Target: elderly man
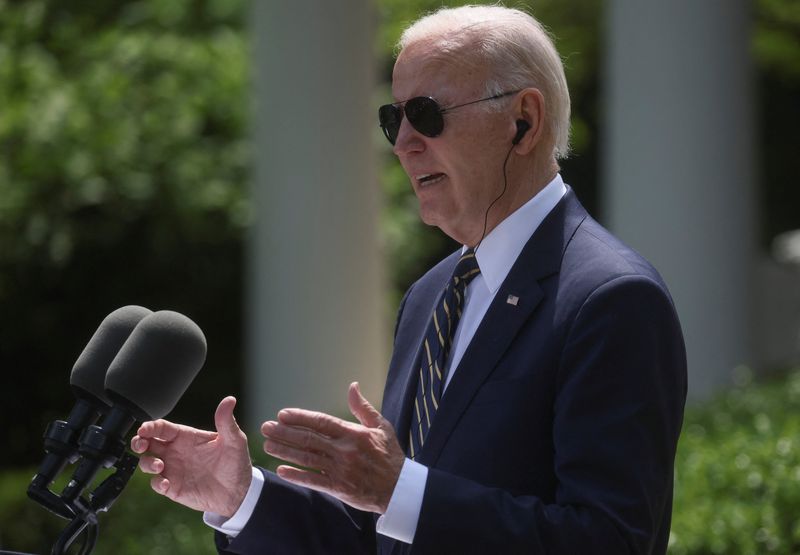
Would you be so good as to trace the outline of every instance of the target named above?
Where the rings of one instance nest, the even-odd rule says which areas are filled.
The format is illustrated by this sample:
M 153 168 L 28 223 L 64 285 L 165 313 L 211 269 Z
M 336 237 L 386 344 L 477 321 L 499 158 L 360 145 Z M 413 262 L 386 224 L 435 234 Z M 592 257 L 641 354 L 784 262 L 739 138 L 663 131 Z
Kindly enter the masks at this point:
M 379 108 L 380 124 L 411 181 L 422 219 L 464 245 L 412 285 L 401 304 L 381 414 L 351 385 L 348 401 L 358 424 L 302 409 L 285 409 L 262 426 L 265 451 L 288 462 L 272 473 L 251 467 L 245 436 L 233 420 L 234 397 L 224 399 L 216 411 L 216 434 L 162 421 L 144 423 L 132 443 L 157 493 L 204 512 L 206 522 L 217 529 L 217 546 L 223 553 L 665 553 L 669 534 L 674 461 L 686 392 L 685 353 L 679 324 L 668 291 L 655 269 L 590 218 L 559 174 L 557 160 L 568 151 L 569 97 L 560 57 L 541 25 L 524 12 L 499 7 L 445 8 L 414 23 L 402 36 L 393 75 L 394 103 Z

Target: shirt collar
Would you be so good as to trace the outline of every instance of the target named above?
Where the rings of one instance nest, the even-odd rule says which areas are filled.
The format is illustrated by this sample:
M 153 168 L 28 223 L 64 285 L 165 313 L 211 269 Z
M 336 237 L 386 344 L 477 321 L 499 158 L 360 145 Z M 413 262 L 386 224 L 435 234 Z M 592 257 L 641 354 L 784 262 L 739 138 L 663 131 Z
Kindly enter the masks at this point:
M 481 271 L 481 275 L 490 292 L 494 294 L 505 279 L 524 246 L 550 211 L 556 206 L 567 190 L 559 173 L 537 194 L 501 222 L 484 238 L 476 252 L 476 257 Z M 466 250 L 464 245 L 462 252 Z

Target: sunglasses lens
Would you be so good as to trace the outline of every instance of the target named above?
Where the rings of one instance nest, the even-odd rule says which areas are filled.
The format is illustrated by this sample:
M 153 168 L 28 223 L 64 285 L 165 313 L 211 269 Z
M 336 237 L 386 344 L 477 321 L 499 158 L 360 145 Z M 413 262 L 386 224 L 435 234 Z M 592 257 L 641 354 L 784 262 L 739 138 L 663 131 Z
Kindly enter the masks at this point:
M 390 104 L 379 107 L 379 123 L 386 137 L 392 145 L 394 145 L 398 134 L 402 119 L 403 113 L 400 107 Z
M 431 97 L 415 97 L 404 103 L 404 107 L 392 103 L 379 107 L 379 121 L 385 135 L 391 144 L 395 144 L 404 114 L 417 132 L 429 137 L 435 137 L 442 133 L 444 123 L 440 107 Z
M 435 137 L 442 133 L 444 123 L 440 108 L 436 101 L 428 97 L 415 97 L 406 102 L 405 107 L 405 114 L 411 124 L 417 131 L 426 136 L 431 137 Z

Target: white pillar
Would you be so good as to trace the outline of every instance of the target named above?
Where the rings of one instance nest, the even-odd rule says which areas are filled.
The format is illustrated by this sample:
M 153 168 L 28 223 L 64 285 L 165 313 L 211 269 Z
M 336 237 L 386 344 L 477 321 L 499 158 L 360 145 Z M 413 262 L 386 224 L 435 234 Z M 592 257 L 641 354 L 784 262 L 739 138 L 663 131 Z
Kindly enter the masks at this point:
M 749 328 L 754 235 L 752 84 L 749 57 L 749 3 L 745 0 L 671 0 L 611 0 L 608 13 L 606 165 L 604 194 L 607 222 L 618 235 L 652 261 L 661 272 L 672 291 L 683 326 L 689 361 L 690 398 L 703 399 L 729 381 L 735 366 L 752 361 Z
M 254 84 L 256 93 L 254 206 L 255 222 L 251 237 L 246 312 L 248 316 L 248 365 L 244 393 L 248 404 L 247 421 L 251 427 L 274 415 L 281 407 L 298 406 L 347 416 L 347 384 L 358 379 L 366 396 L 378 406 L 387 364 L 386 350 L 390 336 L 384 324 L 382 269 L 377 233 L 379 193 L 373 144 L 378 119 L 372 104 L 374 54 L 373 33 L 375 21 L 370 0 L 311 0 L 290 2 L 260 0 L 252 3 L 254 46 Z

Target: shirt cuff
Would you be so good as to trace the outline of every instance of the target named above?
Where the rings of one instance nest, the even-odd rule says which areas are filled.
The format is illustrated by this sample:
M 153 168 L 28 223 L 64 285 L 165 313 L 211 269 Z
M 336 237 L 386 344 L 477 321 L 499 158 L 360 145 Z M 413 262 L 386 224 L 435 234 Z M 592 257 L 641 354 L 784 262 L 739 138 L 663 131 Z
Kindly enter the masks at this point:
M 252 479 L 247 494 L 236 512 L 230 519 L 212 512 L 204 512 L 203 516 L 203 520 L 205 524 L 232 538 L 237 536 L 243 529 L 249 520 L 253 513 L 260 496 L 265 480 L 262 472 L 255 467 L 252 467 Z
M 421 509 L 428 473 L 427 467 L 406 458 L 386 512 L 377 519 L 376 526 L 376 532 L 402 542 L 411 544 L 414 538 Z

